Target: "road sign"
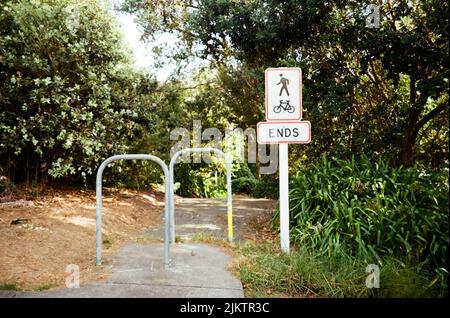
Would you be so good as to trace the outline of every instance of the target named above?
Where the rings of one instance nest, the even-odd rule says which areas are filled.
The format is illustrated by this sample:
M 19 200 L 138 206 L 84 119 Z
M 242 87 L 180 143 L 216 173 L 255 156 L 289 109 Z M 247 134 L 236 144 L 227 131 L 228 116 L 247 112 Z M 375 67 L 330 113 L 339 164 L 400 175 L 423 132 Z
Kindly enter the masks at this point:
M 269 121 L 289 121 L 287 120 L 298 121 L 302 119 L 302 76 L 300 68 L 268 68 L 265 72 L 265 96 L 266 120 Z
M 296 122 L 259 122 L 257 125 L 257 139 L 258 143 L 262 144 L 266 144 L 297 143 L 304 143 L 302 144 L 310 143 L 311 137 L 311 126 L 309 121 L 300 121 Z
M 280 226 L 280 237 L 281 249 L 288 254 L 290 250 L 289 229 L 289 186 L 288 163 L 288 143 L 309 143 L 311 139 L 311 124 L 307 121 L 301 121 L 302 117 L 302 74 L 300 68 L 268 68 L 265 72 L 265 94 L 266 122 L 259 122 L 257 125 L 257 140 L 259 144 L 279 144 L 279 190 Z

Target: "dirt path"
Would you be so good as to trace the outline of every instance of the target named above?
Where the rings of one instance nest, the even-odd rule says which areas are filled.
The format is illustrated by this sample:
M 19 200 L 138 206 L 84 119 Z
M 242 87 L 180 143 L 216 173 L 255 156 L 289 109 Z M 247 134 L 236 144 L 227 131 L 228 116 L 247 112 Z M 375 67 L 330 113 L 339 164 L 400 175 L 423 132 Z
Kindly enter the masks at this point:
M 176 236 L 182 239 L 187 239 L 191 238 L 195 235 L 208 235 L 218 238 L 227 238 L 227 216 L 226 201 L 221 199 L 185 198 L 177 197 L 175 200 L 175 227 Z M 233 221 L 234 237 L 236 241 L 249 240 L 247 239 L 257 240 L 262 236 L 269 233 L 267 227 L 276 203 L 276 201 L 267 199 L 257 199 L 238 195 L 233 197 Z M 156 239 L 160 239 L 164 237 L 164 227 L 161 225 L 155 225 L 145 231 L 146 236 Z

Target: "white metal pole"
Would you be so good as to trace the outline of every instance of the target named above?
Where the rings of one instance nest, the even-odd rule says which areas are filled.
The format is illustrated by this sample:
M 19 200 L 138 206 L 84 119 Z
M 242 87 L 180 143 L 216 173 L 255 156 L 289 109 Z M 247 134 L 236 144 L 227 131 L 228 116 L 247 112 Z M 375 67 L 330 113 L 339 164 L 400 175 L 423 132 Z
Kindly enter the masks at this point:
M 289 184 L 288 167 L 288 143 L 280 143 L 279 146 L 279 189 L 280 193 L 279 195 L 280 217 L 280 236 L 281 248 L 285 253 L 289 253 L 290 249 L 289 234 L 289 189 L 288 182 Z
M 170 240 L 169 240 L 171 244 L 175 243 L 175 226 L 174 205 L 174 170 L 173 172 L 174 167 L 174 163 L 176 159 L 172 162 L 172 160 L 169 165 L 169 218 L 169 234 Z
M 102 175 L 104 168 L 107 164 L 102 164 L 99 168 L 97 172 L 96 183 L 96 265 L 101 265 L 102 253 Z

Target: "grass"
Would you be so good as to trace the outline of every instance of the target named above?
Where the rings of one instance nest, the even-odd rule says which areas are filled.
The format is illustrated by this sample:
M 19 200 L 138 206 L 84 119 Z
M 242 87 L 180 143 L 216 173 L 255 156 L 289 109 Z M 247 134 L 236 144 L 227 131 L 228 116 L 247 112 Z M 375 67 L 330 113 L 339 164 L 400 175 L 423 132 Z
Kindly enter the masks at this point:
M 112 239 L 108 237 L 107 237 L 103 239 L 103 244 L 106 250 L 107 249 L 108 249 L 112 247 Z
M 191 237 L 187 238 L 183 238 L 180 236 L 175 236 L 175 243 L 185 243 L 186 241 L 204 243 L 218 244 L 223 243 L 223 241 L 225 240 L 214 237 L 211 233 L 205 232 L 200 232 L 196 233 L 194 233 Z M 159 243 L 165 241 L 162 239 L 157 239 L 152 237 L 144 236 L 139 236 L 134 240 L 138 243 L 153 243 L 157 242 Z
M 197 232 L 199 233 L 194 233 L 190 238 L 192 242 L 197 242 L 212 243 L 216 241 L 217 239 L 213 237 L 214 236 L 210 233 L 204 232 Z
M 243 283 L 246 297 L 434 297 L 445 296 L 442 291 L 429 286 L 430 282 L 428 277 L 418 272 L 414 267 L 401 264 L 393 259 L 383 259 L 383 264 L 380 268 L 380 289 L 370 289 L 366 287 L 366 281 L 367 275 L 366 271 L 367 263 L 359 259 L 351 258 L 347 256 L 333 257 L 314 255 L 302 249 L 294 248 L 290 255 L 282 253 L 276 242 L 270 241 L 259 243 L 249 242 L 235 247 L 238 255 L 232 267 Z
M 0 290 L 4 290 L 17 291 L 19 290 L 16 284 L 0 284 Z
M 137 237 L 133 240 L 137 243 L 158 243 L 163 242 L 163 239 L 153 237 L 145 236 L 140 236 L 138 237 Z
M 199 233 L 195 233 L 190 237 L 190 241 L 194 243 L 204 243 L 214 245 L 218 247 L 224 248 L 229 250 L 231 247 L 231 249 L 236 245 L 233 243 L 229 243 L 227 239 L 215 237 L 212 233 L 206 232 L 197 232 Z
M 50 284 L 45 284 L 39 285 L 34 288 L 33 287 L 33 291 L 39 291 L 37 292 L 48 290 L 56 286 L 55 284 L 49 283 Z

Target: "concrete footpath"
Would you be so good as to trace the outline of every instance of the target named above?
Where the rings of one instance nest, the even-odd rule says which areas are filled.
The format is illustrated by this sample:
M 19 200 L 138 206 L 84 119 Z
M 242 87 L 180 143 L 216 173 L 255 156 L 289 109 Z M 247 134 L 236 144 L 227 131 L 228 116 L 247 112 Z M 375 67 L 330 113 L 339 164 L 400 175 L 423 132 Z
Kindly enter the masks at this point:
M 215 238 L 222 239 L 227 239 L 227 210 L 225 200 L 221 199 L 187 198 L 175 197 L 175 234 L 181 239 L 190 239 L 193 235 L 201 233 L 210 235 Z M 236 195 L 233 198 L 233 216 L 234 242 L 245 241 L 249 239 L 258 240 L 259 238 L 254 225 L 259 224 L 267 224 L 272 214 L 277 201 L 266 199 L 257 199 Z M 164 237 L 164 225 L 157 225 L 149 228 L 145 231 L 145 236 L 154 239 L 160 239 Z
M 168 269 L 163 269 L 163 243 L 140 244 L 134 243 L 126 245 L 119 250 L 114 257 L 112 265 L 113 276 L 106 281 L 90 283 L 80 287 L 82 288 L 63 289 L 41 292 L 24 292 L 0 291 L 0 297 L 15 297 L 70 298 L 74 297 L 87 298 L 112 297 L 127 298 L 135 297 L 158 298 L 167 298 L 171 297 L 192 298 L 232 297 L 239 298 L 244 297 L 241 282 L 225 268 L 232 258 L 217 247 L 204 244 L 174 244 L 170 249 L 171 263 Z

